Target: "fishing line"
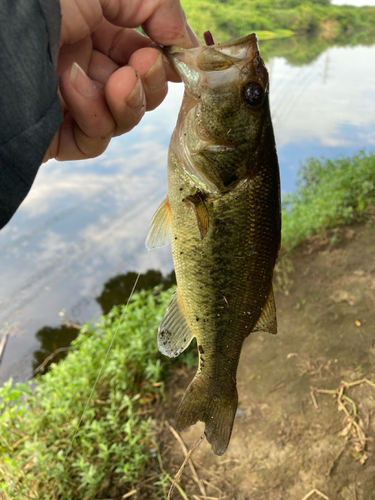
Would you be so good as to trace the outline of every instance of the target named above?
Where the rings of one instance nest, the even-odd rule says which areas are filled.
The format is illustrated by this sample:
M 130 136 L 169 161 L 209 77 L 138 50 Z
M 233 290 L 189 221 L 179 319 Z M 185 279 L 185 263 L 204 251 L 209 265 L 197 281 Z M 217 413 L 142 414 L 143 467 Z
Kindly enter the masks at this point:
M 104 359 L 97 376 L 92 389 L 77 426 L 70 443 L 67 453 L 67 456 L 70 451 L 72 447 L 73 442 L 77 434 L 86 412 L 90 403 L 98 382 L 101 376 L 106 362 L 114 341 L 118 332 L 119 328 L 122 323 L 125 313 L 132 297 L 134 293 L 136 286 L 144 268 L 148 258 L 150 251 L 148 250 L 143 263 L 135 281 L 132 289 L 128 299 L 125 306 L 122 311 L 120 318 L 115 331 L 113 335 L 108 348 Z

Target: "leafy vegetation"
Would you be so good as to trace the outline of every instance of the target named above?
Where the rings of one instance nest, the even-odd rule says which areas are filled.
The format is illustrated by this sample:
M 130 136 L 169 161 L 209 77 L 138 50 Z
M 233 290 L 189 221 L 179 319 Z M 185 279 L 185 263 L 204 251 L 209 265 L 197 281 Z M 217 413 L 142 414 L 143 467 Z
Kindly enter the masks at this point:
M 99 498 L 119 498 L 139 480 L 152 453 L 156 453 L 152 435 L 150 406 L 163 396 L 163 381 L 172 362 L 159 354 L 156 339 L 156 332 L 171 297 L 172 289 L 165 292 L 155 289 L 151 292 L 143 291 L 134 295 L 128 307 L 116 307 L 94 327 L 85 325 L 72 345 L 72 349 L 67 357 L 38 380 L 34 390 L 35 381 L 13 385 L 10 379 L 0 390 L 0 497 L 24 500 L 34 498 L 67 500 Z M 81 424 L 80 419 L 110 346 L 109 354 Z M 192 363 L 194 356 L 190 353 L 183 356 L 186 363 Z M 158 480 L 162 486 L 165 477 Z M 111 345 L 115 331 L 117 335 Z
M 281 30 L 291 31 L 295 33 L 307 33 L 321 28 L 325 36 L 337 38 L 343 33 L 347 34 L 360 30 L 375 31 L 375 8 L 371 7 L 359 8 L 345 5 L 341 6 L 330 4 L 330 0 L 204 0 L 198 2 L 193 0 L 181 0 L 190 23 L 195 31 L 202 37 L 204 31 L 210 29 L 218 39 L 226 40 L 230 37 L 235 38 L 245 35 L 253 31 L 261 31 L 266 30 L 280 36 L 285 36 Z
M 297 189 L 283 198 L 283 248 L 287 251 L 294 248 L 307 237 L 320 232 L 343 225 L 363 220 L 375 202 L 375 153 L 368 153 L 361 151 L 353 156 L 327 160 L 314 158 L 308 159 L 301 167 L 299 171 Z
M 220 0 L 202 0 L 198 3 L 194 0 L 182 0 L 189 21 L 193 28 L 203 41 L 203 32 L 209 29 L 213 34 L 215 41 L 222 42 L 241 37 L 255 31 L 261 42 L 262 57 L 266 60 L 274 56 L 284 57 L 292 64 L 300 65 L 313 61 L 322 52 L 332 45 L 351 46 L 358 44 L 375 44 L 375 7 L 356 7 L 344 5 L 330 5 L 330 0 Z

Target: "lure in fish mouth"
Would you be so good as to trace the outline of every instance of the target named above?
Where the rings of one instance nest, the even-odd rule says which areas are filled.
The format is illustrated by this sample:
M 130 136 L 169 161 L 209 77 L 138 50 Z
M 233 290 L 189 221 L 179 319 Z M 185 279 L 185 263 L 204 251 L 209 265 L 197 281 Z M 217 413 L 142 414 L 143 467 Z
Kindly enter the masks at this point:
M 179 355 L 195 337 L 198 345 L 199 365 L 195 377 L 188 388 L 176 414 L 176 427 L 182 431 L 199 420 L 205 422 L 205 434 L 215 454 L 223 455 L 229 443 L 238 403 L 236 372 L 244 339 L 255 329 L 276 333 L 276 312 L 272 286 L 272 277 L 280 243 L 281 227 L 279 170 L 268 100 L 269 87 L 267 70 L 260 56 L 255 33 L 240 39 L 222 44 L 209 44 L 192 49 L 166 48 L 166 54 L 184 82 L 185 92 L 176 127 L 170 143 L 168 165 L 168 195 L 153 216 L 145 246 L 152 248 L 171 242 L 178 286 L 176 293 L 159 327 L 158 340 L 160 351 L 171 358 Z

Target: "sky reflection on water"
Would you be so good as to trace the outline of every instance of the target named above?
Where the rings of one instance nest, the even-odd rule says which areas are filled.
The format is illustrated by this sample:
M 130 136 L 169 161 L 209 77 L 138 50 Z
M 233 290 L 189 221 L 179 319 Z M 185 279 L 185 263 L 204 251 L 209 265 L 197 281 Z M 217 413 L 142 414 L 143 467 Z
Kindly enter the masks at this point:
M 283 58 L 276 58 L 270 63 L 271 83 L 271 107 L 280 163 L 282 189 L 285 193 L 294 189 L 300 162 L 311 156 L 322 156 L 332 157 L 344 154 L 349 155 L 361 148 L 374 149 L 375 142 L 375 65 L 369 63 L 375 56 L 375 47 L 358 46 L 354 48 L 342 47 L 333 47 L 324 52 L 311 64 L 300 67 L 289 65 Z
M 147 253 L 144 244 L 149 222 L 155 210 L 166 194 L 166 170 L 168 143 L 175 124 L 183 90 L 182 85 L 171 84 L 168 97 L 161 107 L 147 115 L 134 131 L 114 140 L 105 154 L 99 158 L 82 162 L 50 162 L 43 166 L 29 195 L 13 219 L 0 233 L 0 271 L 2 278 L 0 286 L 0 330 L 16 333 L 8 343 L 0 370 L 0 383 L 13 376 L 17 381 L 31 375 L 33 352 L 40 345 L 34 334 L 44 326 L 60 326 L 59 312 L 64 309 L 66 316 L 75 321 L 86 321 L 102 313 L 96 298 L 101 294 L 105 282 L 111 277 L 141 268 Z M 271 79 L 271 106 L 280 161 L 283 192 L 292 191 L 295 186 L 299 163 L 311 155 L 332 157 L 342 154 L 351 154 L 361 148 L 375 149 L 375 65 L 368 62 L 375 60 L 375 46 L 353 48 L 333 47 L 321 54 L 313 63 L 299 67 L 290 65 L 283 58 L 274 58 L 269 64 Z M 165 276 L 173 267 L 170 246 L 150 252 L 144 269 L 159 269 Z

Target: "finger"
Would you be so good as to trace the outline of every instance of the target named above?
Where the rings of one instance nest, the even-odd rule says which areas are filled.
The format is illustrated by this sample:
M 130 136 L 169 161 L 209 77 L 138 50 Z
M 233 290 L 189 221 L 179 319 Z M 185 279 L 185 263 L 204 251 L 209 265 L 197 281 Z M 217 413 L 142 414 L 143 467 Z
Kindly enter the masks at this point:
M 141 25 L 152 40 L 161 45 L 179 45 L 183 47 L 188 48 L 199 45 L 199 40 L 191 29 L 187 22 L 185 13 L 179 0 L 161 0 L 157 1 L 153 0 L 102 0 L 103 13 L 107 20 L 119 26 L 136 27 Z
M 146 109 L 148 111 L 155 109 L 164 99 L 167 94 L 168 88 L 167 80 L 161 53 L 157 50 L 153 48 L 145 48 L 135 52 L 130 59 L 129 63 L 138 73 L 142 81 L 144 90 L 146 95 L 146 100 L 147 104 Z
M 163 3 L 161 7 L 152 14 L 142 25 L 143 29 L 150 37 L 153 40 L 159 44 L 165 46 L 177 45 L 184 48 L 189 48 L 196 47 L 200 45 L 199 39 L 189 24 L 186 19 L 186 15 L 179 2 L 171 0 Z M 173 8 L 169 10 L 168 4 L 173 2 Z
M 146 110 L 146 98 L 141 79 L 134 69 L 128 65 L 119 69 L 111 75 L 105 87 L 105 94 L 108 106 L 116 122 L 116 130 L 114 135 L 118 135 L 127 132 L 136 126 L 140 121 Z
M 74 120 L 74 124 L 71 128 L 73 132 L 73 136 L 62 147 L 61 136 L 59 146 L 58 159 L 76 159 L 99 156 L 105 150 L 115 130 L 115 123 L 106 103 L 104 94 L 100 89 L 98 84 L 92 81 L 75 62 L 70 70 L 65 71 L 61 77 L 61 92 L 70 114 Z M 69 135 L 64 128 L 65 132 L 64 138 L 69 138 Z M 66 121 L 64 118 L 64 125 Z
M 73 44 L 80 40 L 85 36 L 90 35 L 93 30 L 100 24 L 103 14 L 101 4 L 101 0 L 77 0 L 73 1 L 60 0 L 61 14 L 62 21 L 61 25 L 60 46 L 67 44 Z
M 87 36 L 80 41 L 73 44 L 67 44 L 62 47 L 61 48 L 59 53 L 57 71 L 61 75 L 66 71 L 71 69 L 72 64 L 75 62 L 86 72 L 89 64 L 92 52 L 92 41 L 90 36 Z
M 149 46 L 154 42 L 148 37 L 143 35 L 135 29 L 131 29 L 119 27 L 112 24 L 105 19 L 103 19 L 99 27 L 93 32 L 92 37 L 94 48 L 106 55 L 121 66 L 128 64 L 128 62 L 131 56 L 136 50 Z
M 119 67 L 114 61 L 100 52 L 95 50 L 93 50 L 88 68 L 87 75 L 93 80 L 100 83 L 104 86 L 109 78 Z
M 128 65 L 130 59 L 135 52 L 143 48 L 149 47 L 151 44 L 155 45 L 149 38 L 141 34 L 137 31 L 133 29 L 124 29 L 115 26 L 104 19 L 98 29 L 93 33 L 92 37 L 94 49 L 104 54 L 120 66 Z M 181 79 L 170 64 L 166 57 L 163 58 L 164 65 L 164 69 L 167 79 L 174 82 L 180 82 Z M 150 69 L 152 64 L 155 62 L 156 56 L 155 57 L 148 69 Z

